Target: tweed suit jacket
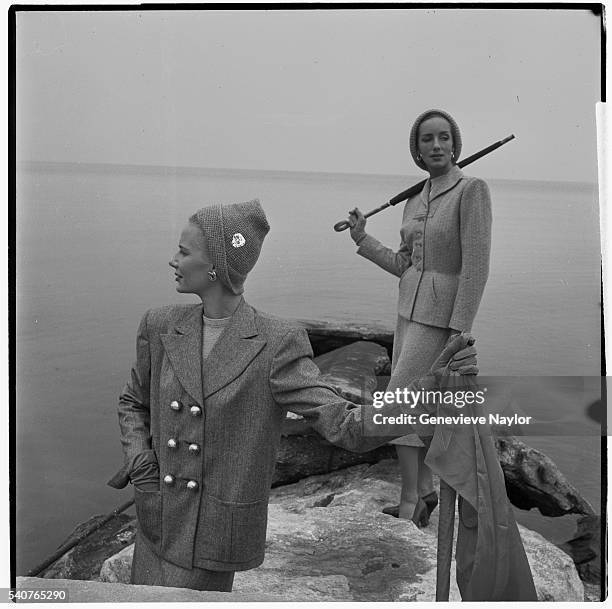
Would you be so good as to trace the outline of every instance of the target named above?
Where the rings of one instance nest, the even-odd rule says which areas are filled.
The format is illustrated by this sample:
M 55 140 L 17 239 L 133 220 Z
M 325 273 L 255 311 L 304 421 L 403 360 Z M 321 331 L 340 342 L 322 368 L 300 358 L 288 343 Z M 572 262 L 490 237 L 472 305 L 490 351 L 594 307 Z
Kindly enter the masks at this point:
M 488 276 L 491 238 L 491 204 L 488 186 L 483 180 L 467 176 L 455 165 L 447 174 L 427 181 L 421 193 L 409 199 L 405 205 L 401 230 L 401 242 L 399 251 L 395 252 L 368 234 L 359 243 L 358 253 L 400 278 L 399 287 L 398 314 L 406 319 L 429 325 L 469 332 L 478 309 Z
M 407 431 L 389 430 L 389 435 L 363 436 L 362 416 L 372 417 L 372 406 L 358 406 L 339 397 L 320 377 L 305 330 L 258 312 L 243 300 L 202 366 L 202 305 L 174 305 L 148 311 L 140 323 L 137 340 L 137 359 L 119 399 L 118 411 L 125 465 L 108 484 L 120 489 L 128 484 L 135 457 L 147 452 L 158 461 L 161 481 L 159 492 L 144 492 L 135 487 L 136 507 L 142 534 L 158 555 L 184 568 L 199 567 L 214 570 L 247 570 L 263 562 L 269 494 L 282 423 L 288 409 L 308 419 L 312 428 L 332 443 L 357 452 L 368 451 Z M 429 379 L 418 379 L 413 388 L 422 387 Z M 170 485 L 163 482 L 168 474 L 174 479 Z M 168 445 L 169 439 L 175 440 L 175 448 Z

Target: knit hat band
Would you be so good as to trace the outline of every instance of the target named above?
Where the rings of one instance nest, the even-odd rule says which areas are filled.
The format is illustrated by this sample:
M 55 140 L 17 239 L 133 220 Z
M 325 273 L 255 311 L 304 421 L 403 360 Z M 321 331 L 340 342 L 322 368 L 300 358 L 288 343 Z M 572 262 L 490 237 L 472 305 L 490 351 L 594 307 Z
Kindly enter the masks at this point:
M 450 126 L 453 140 L 454 156 L 455 163 L 460 156 L 462 145 L 462 140 L 460 131 L 458 125 L 451 115 L 442 110 L 436 109 L 431 109 L 424 112 L 417 117 L 410 131 L 410 151 L 414 161 L 422 169 L 426 169 L 426 166 L 422 159 L 419 160 L 418 142 L 417 142 L 419 126 L 424 121 L 434 116 L 439 116 L 447 120 Z

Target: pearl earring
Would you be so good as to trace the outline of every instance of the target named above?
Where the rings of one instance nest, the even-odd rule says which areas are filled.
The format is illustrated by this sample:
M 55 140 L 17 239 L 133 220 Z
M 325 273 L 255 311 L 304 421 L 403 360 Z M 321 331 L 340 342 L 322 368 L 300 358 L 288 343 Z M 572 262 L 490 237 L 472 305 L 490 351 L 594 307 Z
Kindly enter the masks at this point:
M 217 275 L 215 270 L 213 267 L 213 270 L 209 271 L 208 272 L 208 276 L 210 281 L 212 282 L 216 281 L 217 277 Z

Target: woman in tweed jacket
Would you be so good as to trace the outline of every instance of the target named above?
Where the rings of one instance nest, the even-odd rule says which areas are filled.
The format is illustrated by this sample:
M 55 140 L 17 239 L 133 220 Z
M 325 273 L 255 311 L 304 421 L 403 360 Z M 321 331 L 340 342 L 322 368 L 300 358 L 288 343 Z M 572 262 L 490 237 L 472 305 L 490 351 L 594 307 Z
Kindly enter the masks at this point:
M 357 252 L 399 278 L 398 314 L 389 389 L 405 386 L 409 379 L 417 377 L 427 370 L 452 335 L 471 329 L 488 278 L 491 232 L 491 207 L 489 190 L 486 183 L 480 179 L 465 176 L 455 164 L 461 150 L 461 135 L 455 120 L 442 110 L 427 110 L 416 119 L 410 133 L 410 150 L 416 164 L 430 175 L 421 193 L 408 200 L 404 210 L 401 229 L 401 245 L 396 253 L 365 232 L 366 219 L 357 208 L 350 212 L 351 237 L 359 247 Z M 415 434 L 395 440 L 402 479 L 402 489 L 399 506 L 387 507 L 384 512 L 404 518 L 412 518 L 418 526 L 425 526 L 438 502 L 430 470 L 425 463 L 425 448 Z
M 401 428 L 363 434 L 374 413 L 373 405 L 357 406 L 338 396 L 320 377 L 305 330 L 256 311 L 242 298 L 244 280 L 256 262 L 269 225 L 263 210 L 257 201 L 202 208 L 192 216 L 180 236 L 179 249 L 170 263 L 174 271 L 177 292 L 198 295 L 202 303 L 164 306 L 146 311 L 137 334 L 137 358 L 128 381 L 120 395 L 118 410 L 125 464 L 108 484 L 119 489 L 134 483 L 138 529 L 132 565 L 132 583 L 230 591 L 235 572 L 260 566 L 264 557 L 268 500 L 282 423 L 288 409 L 306 418 L 314 430 L 333 443 L 353 451 L 367 451 L 401 434 Z M 465 348 L 470 337 L 463 335 L 453 342 L 436 363 L 436 370 L 458 370 L 464 373 L 476 373 L 474 347 Z M 436 388 L 436 376 L 415 380 L 412 389 Z M 416 430 L 424 437 L 432 433 L 426 424 Z M 403 407 L 392 406 L 389 415 L 400 414 Z

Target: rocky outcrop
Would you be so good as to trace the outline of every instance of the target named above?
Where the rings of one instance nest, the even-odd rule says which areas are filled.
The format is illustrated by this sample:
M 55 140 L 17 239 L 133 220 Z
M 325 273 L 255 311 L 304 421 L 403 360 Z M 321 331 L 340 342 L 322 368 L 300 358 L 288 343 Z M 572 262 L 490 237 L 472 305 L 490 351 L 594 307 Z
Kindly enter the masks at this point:
M 116 553 L 134 542 L 136 527 L 133 517 L 123 513 L 112 519 L 71 549 L 46 569 L 39 574 L 39 578 L 59 578 L 89 580 L 98 578 L 100 566 L 108 556 Z M 62 545 L 67 544 L 97 522 L 103 519 L 104 515 L 97 515 L 76 527 Z
M 266 547 L 266 558 L 262 566 L 254 570 L 236 573 L 234 591 L 238 593 L 285 595 L 296 601 L 430 601 L 435 599 L 437 510 L 433 513 L 430 526 L 419 530 L 412 522 L 398 519 L 382 514 L 381 508 L 396 500 L 399 490 L 398 470 L 390 460 L 371 466 L 364 464 L 323 476 L 316 476 L 272 491 Z M 531 567 L 539 600 L 583 601 L 584 589 L 570 557 L 536 533 L 519 527 Z M 127 549 L 119 556 L 107 561 L 103 569 L 105 581 L 118 581 L 128 569 L 131 551 Z M 451 600 L 461 600 L 454 578 L 454 563 L 451 567 Z
M 391 446 L 384 446 L 366 453 L 353 453 L 332 445 L 310 429 L 309 425 L 303 421 L 288 421 L 284 428 L 276 458 L 276 466 L 273 478 L 273 487 L 294 482 L 309 476 L 340 470 L 347 467 L 364 463 L 372 464 L 384 459 L 394 458 L 396 450 Z
M 361 463 L 374 463 L 384 458 L 391 458 L 395 452 L 393 447 L 387 445 L 366 453 L 353 453 L 332 445 L 312 430 L 309 424 L 298 416 L 289 413 L 283 427 L 279 449 L 276 458 L 276 465 L 273 481 L 273 486 L 295 482 L 305 477 L 334 471 Z M 377 376 L 389 368 L 390 361 L 385 349 L 374 342 L 358 341 L 315 358 L 324 379 L 341 395 L 356 403 L 372 403 L 372 393 L 377 387 Z
M 376 390 L 378 383 L 377 376 L 389 372 L 390 368 L 390 360 L 385 348 L 374 342 L 359 341 L 319 356 L 314 360 L 320 370 L 325 381 L 334 387 L 339 394 L 349 400 L 359 404 L 371 404 L 373 400 L 372 393 Z
M 85 581 L 69 579 L 56 579 L 52 580 L 33 577 L 16 577 L 16 583 L 17 589 L 28 590 L 62 590 L 66 592 L 69 602 L 83 603 L 92 602 L 100 603 L 139 602 L 220 602 L 261 602 L 288 601 L 293 600 L 287 596 L 279 597 L 266 596 L 259 594 L 243 594 L 235 592 L 230 593 L 206 591 L 199 591 L 183 588 L 168 587 L 102 583 L 97 581 Z
M 594 509 L 569 482 L 551 459 L 541 452 L 528 446 L 513 436 L 496 437 L 496 445 L 505 480 L 508 497 L 514 506 L 526 510 L 537 508 L 544 516 L 560 516 L 568 514 L 594 515 Z M 329 443 L 311 429 L 306 421 L 288 419 L 285 423 L 277 457 L 277 463 L 273 481 L 274 486 L 294 482 L 307 476 L 330 472 L 361 463 L 374 463 L 386 458 L 394 458 L 395 452 L 392 446 L 384 446 L 367 453 L 352 453 Z
M 509 500 L 517 507 L 527 510 L 536 507 L 544 516 L 560 516 L 568 514 L 578 514 L 591 515 L 595 513 L 592 507 L 569 482 L 550 458 L 512 436 L 501 436 L 496 438 L 496 445 L 504 474 Z M 392 457 L 395 451 L 389 446 L 364 454 L 351 453 L 330 444 L 311 429 L 305 421 L 292 419 L 290 415 L 284 425 L 273 486 L 294 482 L 305 476 L 325 473 L 360 463 L 374 463 L 383 458 Z M 315 360 L 327 382 L 346 398 L 359 403 L 371 403 L 371 391 L 377 388 L 378 375 L 388 371 L 389 361 L 385 349 L 373 342 L 358 341 L 319 356 Z M 347 333 L 365 336 L 376 336 L 381 330 L 368 326 L 361 328 L 343 329 L 342 337 L 338 324 L 326 328 L 324 324 L 318 323 L 309 328 L 310 335 L 328 333 L 337 338 L 356 340 Z
M 300 325 L 307 330 L 315 357 L 356 341 L 371 341 L 384 346 L 390 358 L 392 354 L 394 331 L 386 326 L 374 324 L 358 324 L 350 322 L 330 322 L 310 320 L 294 320 L 296 324 Z
M 104 582 L 115 583 L 129 583 L 131 575 L 131 567 L 133 555 L 134 545 L 133 543 L 116 554 L 105 560 L 99 571 L 99 579 Z
M 397 466 L 389 458 L 394 456 L 394 447 L 386 446 L 364 454 L 351 453 L 330 444 L 313 431 L 302 417 L 289 416 L 284 424 L 273 483 L 266 560 L 259 569 L 237 574 L 235 589 L 283 596 L 295 600 L 433 600 L 435 593 L 435 531 L 437 527 L 437 511 L 427 529 L 420 531 L 411 524 L 380 514 L 383 506 L 398 502 L 399 486 Z M 355 402 L 369 402 L 383 375 L 389 372 L 393 333 L 385 328 L 305 322 L 324 377 L 340 394 Z M 518 508 L 527 509 L 537 507 L 544 515 L 585 514 L 592 519 L 594 511 L 548 457 L 512 437 L 503 436 L 496 441 L 510 499 Z M 128 582 L 136 523 L 123 513 L 75 547 L 43 573 L 46 578 L 99 579 L 108 582 Z M 538 535 L 520 527 L 540 599 L 581 600 L 581 586 L 570 558 Z M 598 548 L 598 522 L 586 521 L 576 538 L 563 546 L 578 564 L 584 578 L 596 582 L 600 576 Z M 96 516 L 73 531 L 72 537 L 103 516 Z M 451 588 L 451 599 L 459 600 L 457 587 Z
M 588 515 L 580 518 L 577 523 L 577 532 L 575 537 L 569 541 L 559 546 L 572 557 L 582 580 L 586 582 L 599 584 L 601 580 L 602 559 L 601 552 L 601 524 L 600 517 L 595 515 Z
M 539 451 L 510 436 L 496 437 L 496 445 L 505 477 L 507 493 L 514 506 L 527 510 L 536 507 L 544 516 L 560 516 L 568 514 L 594 515 L 594 509 L 567 480 L 552 460 Z

